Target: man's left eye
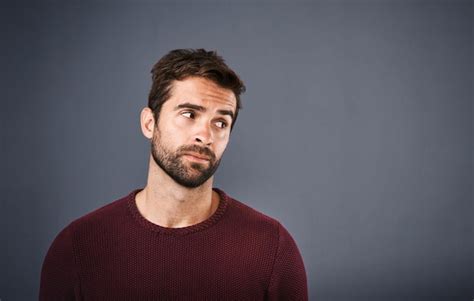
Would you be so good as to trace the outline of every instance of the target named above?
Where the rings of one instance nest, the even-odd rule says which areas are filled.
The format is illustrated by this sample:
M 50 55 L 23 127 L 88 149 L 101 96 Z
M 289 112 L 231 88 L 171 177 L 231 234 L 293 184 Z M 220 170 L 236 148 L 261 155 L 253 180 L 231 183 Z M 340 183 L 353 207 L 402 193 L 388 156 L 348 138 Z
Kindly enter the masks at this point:
M 217 127 L 221 128 L 225 128 L 227 125 L 227 123 L 222 121 L 219 121 L 215 123 Z

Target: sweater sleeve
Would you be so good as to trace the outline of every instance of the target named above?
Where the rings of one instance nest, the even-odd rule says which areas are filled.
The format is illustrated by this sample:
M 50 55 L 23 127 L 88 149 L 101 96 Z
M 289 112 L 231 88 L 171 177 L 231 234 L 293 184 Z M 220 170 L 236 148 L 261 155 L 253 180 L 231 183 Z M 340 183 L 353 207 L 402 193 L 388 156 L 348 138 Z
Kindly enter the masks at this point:
M 279 240 L 278 247 L 268 290 L 267 295 L 267 300 L 308 300 L 307 278 L 303 261 L 300 253 L 295 242 L 287 230 L 279 223 Z
M 39 300 L 77 300 L 75 292 L 78 293 L 78 284 L 72 238 L 71 228 L 69 225 L 59 233 L 53 242 L 48 251 L 44 260 L 41 273 Z

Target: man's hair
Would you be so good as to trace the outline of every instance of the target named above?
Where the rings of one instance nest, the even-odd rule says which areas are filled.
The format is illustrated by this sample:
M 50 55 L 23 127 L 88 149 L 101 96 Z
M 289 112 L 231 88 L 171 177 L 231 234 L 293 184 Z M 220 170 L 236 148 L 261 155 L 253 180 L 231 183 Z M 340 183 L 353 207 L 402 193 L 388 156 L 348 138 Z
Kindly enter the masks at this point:
M 237 103 L 235 114 L 231 127 L 232 130 L 237 118 L 238 112 L 241 107 L 240 98 L 240 94 L 245 92 L 245 86 L 237 74 L 225 64 L 224 59 L 214 51 L 207 51 L 204 49 L 177 49 L 171 51 L 159 60 L 151 70 L 153 83 L 148 98 L 148 106 L 153 112 L 156 121 L 157 123 L 162 106 L 169 98 L 173 81 L 178 80 L 182 80 L 188 77 L 200 77 L 210 80 L 221 87 L 232 90 L 235 96 Z

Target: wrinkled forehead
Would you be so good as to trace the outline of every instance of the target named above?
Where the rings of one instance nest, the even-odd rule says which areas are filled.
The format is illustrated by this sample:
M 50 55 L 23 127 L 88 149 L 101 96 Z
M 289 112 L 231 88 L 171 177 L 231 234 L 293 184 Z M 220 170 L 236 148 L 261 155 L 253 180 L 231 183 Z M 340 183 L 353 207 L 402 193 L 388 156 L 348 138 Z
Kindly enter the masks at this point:
M 170 97 L 168 101 L 170 101 L 175 105 L 180 103 L 178 102 L 195 102 L 198 104 L 208 107 L 216 107 L 230 109 L 235 112 L 237 103 L 235 95 L 232 90 L 224 88 L 210 80 L 199 77 L 189 77 L 185 79 L 173 81 L 170 91 Z

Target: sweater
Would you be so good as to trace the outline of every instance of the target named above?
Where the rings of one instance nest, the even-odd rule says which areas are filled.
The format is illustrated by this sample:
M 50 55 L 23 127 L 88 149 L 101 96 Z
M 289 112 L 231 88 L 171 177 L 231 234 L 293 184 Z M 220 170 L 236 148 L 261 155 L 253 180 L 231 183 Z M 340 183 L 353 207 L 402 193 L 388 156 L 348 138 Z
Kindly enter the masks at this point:
M 56 236 L 45 257 L 41 273 L 39 300 L 46 300 L 304 300 L 308 299 L 306 274 L 302 258 L 293 238 L 279 222 L 230 197 L 221 190 L 213 188 L 220 196 L 218 208 L 208 219 L 197 224 L 181 228 L 165 228 L 148 221 L 139 213 L 134 196 L 142 189 L 136 189 L 128 195 L 73 221 Z

